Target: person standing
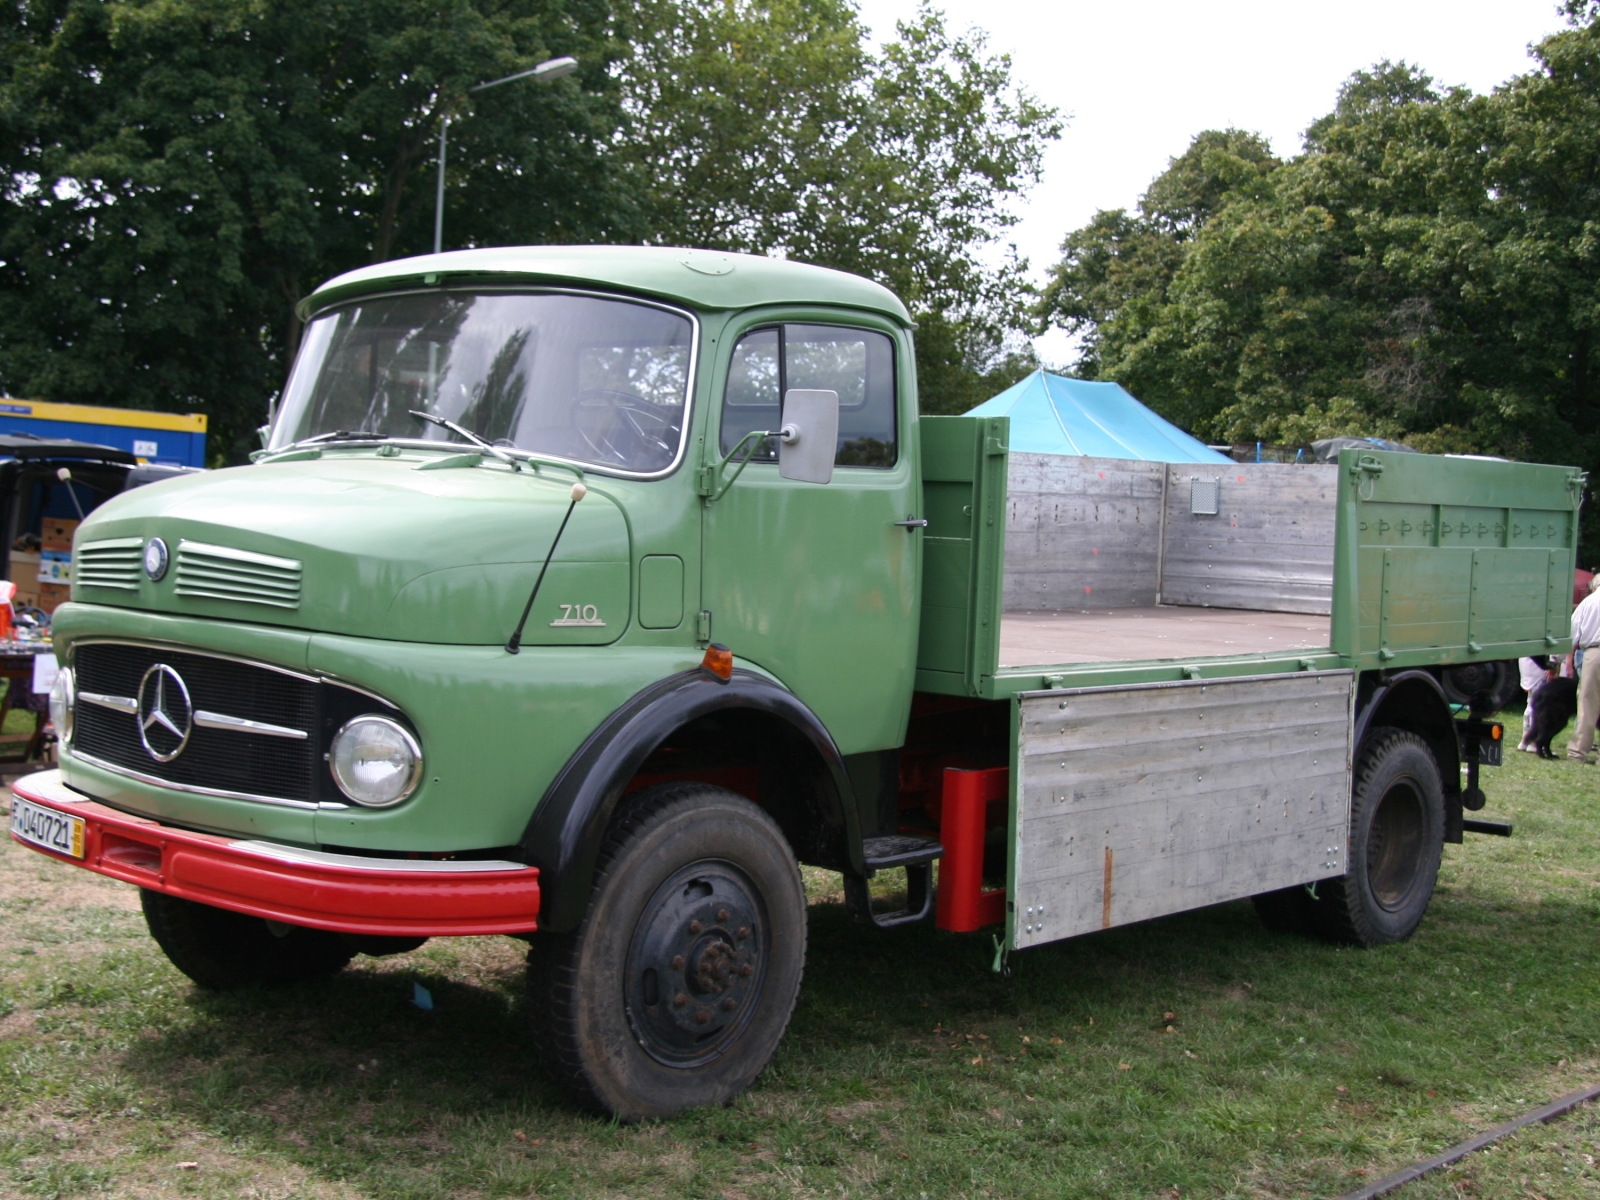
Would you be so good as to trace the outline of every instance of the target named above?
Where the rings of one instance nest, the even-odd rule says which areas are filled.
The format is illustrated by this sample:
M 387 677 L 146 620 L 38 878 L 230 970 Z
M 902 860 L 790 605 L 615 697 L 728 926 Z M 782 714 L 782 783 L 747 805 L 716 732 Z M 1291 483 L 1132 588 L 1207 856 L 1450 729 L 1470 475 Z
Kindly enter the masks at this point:
M 1600 716 L 1600 574 L 1591 579 L 1589 595 L 1573 610 L 1571 633 L 1574 650 L 1568 657 L 1569 663 L 1576 651 L 1583 651 L 1578 693 L 1577 731 L 1566 752 L 1568 759 L 1589 763 L 1596 732 L 1596 721 Z

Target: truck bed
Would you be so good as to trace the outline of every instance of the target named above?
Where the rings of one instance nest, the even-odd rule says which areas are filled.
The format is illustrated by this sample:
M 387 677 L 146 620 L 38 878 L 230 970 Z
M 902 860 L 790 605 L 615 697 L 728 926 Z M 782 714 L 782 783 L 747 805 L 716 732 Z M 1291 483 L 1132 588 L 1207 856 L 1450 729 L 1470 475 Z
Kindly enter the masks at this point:
M 1323 615 L 1179 606 L 1062 611 L 1004 611 L 1001 626 L 999 666 L 1003 668 L 1090 663 L 1129 662 L 1234 656 L 1300 650 L 1324 650 L 1330 645 L 1330 617 Z

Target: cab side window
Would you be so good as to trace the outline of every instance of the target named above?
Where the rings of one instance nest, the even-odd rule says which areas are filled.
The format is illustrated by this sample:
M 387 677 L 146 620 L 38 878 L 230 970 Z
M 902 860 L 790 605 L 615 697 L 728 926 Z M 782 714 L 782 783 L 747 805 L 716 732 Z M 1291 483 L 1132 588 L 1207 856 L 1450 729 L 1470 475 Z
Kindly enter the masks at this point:
M 751 431 L 777 429 L 782 422 L 781 397 L 793 389 L 835 390 L 840 397 L 840 424 L 835 466 L 885 468 L 893 466 L 897 457 L 894 354 L 893 341 L 880 332 L 843 327 L 792 324 L 748 332 L 735 347 L 724 398 L 720 442 L 723 454 L 729 453 Z M 764 438 L 751 461 L 777 462 L 776 441 Z

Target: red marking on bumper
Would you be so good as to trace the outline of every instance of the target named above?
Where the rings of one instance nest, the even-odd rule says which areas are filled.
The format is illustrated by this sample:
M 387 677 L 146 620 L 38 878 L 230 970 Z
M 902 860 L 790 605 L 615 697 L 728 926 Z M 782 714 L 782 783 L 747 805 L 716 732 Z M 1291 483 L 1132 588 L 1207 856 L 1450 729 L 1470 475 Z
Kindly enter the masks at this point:
M 536 930 L 540 901 L 537 868 L 471 870 L 408 870 L 401 859 L 389 870 L 387 861 L 331 854 L 316 862 L 279 858 L 262 842 L 244 846 L 239 839 L 182 830 L 114 810 L 91 800 L 67 803 L 52 795 L 44 775 L 16 780 L 15 793 L 37 804 L 86 821 L 84 860 L 75 860 L 14 839 L 31 850 L 136 885 L 194 901 L 287 923 L 347 933 L 404 936 L 435 936 L 522 933 Z

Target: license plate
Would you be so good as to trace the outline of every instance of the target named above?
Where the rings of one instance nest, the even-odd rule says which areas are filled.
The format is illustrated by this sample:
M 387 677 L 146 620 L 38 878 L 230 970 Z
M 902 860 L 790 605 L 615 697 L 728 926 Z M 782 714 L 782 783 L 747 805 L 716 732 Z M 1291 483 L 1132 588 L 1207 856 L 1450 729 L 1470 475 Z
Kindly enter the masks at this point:
M 85 857 L 85 821 L 81 818 L 67 815 L 13 795 L 10 825 L 11 833 L 24 842 L 80 860 Z

